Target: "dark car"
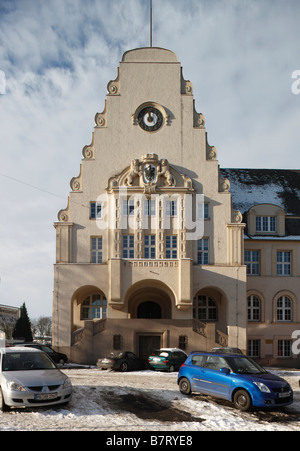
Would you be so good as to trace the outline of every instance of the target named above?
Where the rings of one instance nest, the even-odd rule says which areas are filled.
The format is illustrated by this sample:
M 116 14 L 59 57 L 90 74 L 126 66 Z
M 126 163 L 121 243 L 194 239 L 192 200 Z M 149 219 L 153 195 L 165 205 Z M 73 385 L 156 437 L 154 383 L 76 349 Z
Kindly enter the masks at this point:
M 42 350 L 43 351 L 56 363 L 60 364 L 64 364 L 68 361 L 68 357 L 64 354 L 56 351 L 49 345 L 39 344 L 41 343 L 30 342 L 32 343 L 24 343 L 17 345 L 20 346 L 25 347 L 29 347 Z
M 146 367 L 146 362 L 138 357 L 132 352 L 128 351 L 123 352 L 117 352 L 111 353 L 109 357 L 99 358 L 97 362 L 97 366 L 101 369 L 105 369 L 118 370 L 124 372 L 129 371 L 133 371 L 144 370 Z
M 293 392 L 289 384 L 283 379 L 275 375 L 268 372 L 254 361 L 245 355 L 237 354 L 224 354 L 197 352 L 192 352 L 180 369 L 177 380 L 181 393 L 188 395 L 192 392 L 197 392 L 225 399 L 231 401 L 240 411 L 248 411 L 251 407 L 264 408 L 271 408 L 287 406 L 293 402 Z
M 187 357 L 186 353 L 180 349 L 174 348 L 164 348 L 157 350 L 149 356 L 148 361 L 149 365 L 151 369 L 167 370 L 171 372 L 178 370 L 185 361 Z

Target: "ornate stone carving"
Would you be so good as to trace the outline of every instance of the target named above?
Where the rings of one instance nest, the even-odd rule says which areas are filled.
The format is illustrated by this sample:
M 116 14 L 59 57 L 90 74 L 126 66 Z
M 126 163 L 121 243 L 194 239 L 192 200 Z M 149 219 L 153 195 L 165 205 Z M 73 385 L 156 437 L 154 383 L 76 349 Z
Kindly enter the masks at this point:
M 228 179 L 226 178 L 224 178 L 219 175 L 219 192 L 229 192 L 230 187 L 230 183 Z
M 69 197 L 68 199 L 68 204 L 66 208 L 59 211 L 58 214 L 58 220 L 61 222 L 68 222 L 69 218 Z
M 232 223 L 241 223 L 243 218 L 242 219 L 242 215 L 240 211 L 238 210 L 233 210 L 232 213 Z
M 145 154 L 139 159 L 135 159 L 131 161 L 130 167 L 128 167 L 120 174 L 109 179 L 108 187 L 108 191 L 118 189 L 123 186 L 127 187 L 131 189 L 135 188 L 142 192 L 149 194 L 159 191 L 167 191 L 175 187 L 182 191 L 188 192 L 193 190 L 192 180 L 188 177 L 182 174 L 179 174 L 169 163 L 167 159 L 159 159 L 157 154 Z
M 105 100 L 105 105 L 104 109 L 102 113 L 96 113 L 95 118 L 95 123 L 96 127 L 106 127 L 107 123 L 107 117 L 106 106 L 106 102 Z
M 107 85 L 108 96 L 109 95 L 119 95 L 120 93 L 120 88 L 119 71 L 119 67 L 118 69 L 118 74 L 116 79 L 114 80 L 109 81 L 109 82 Z
M 90 145 L 88 145 L 84 146 L 82 152 L 84 159 L 88 160 L 93 159 L 94 159 L 94 133 L 92 133 L 92 141 Z
M 82 190 L 82 179 L 81 168 L 81 164 L 80 167 L 80 172 L 78 176 L 77 177 L 73 177 L 70 182 L 70 186 L 72 190 L 78 192 Z
M 194 100 L 193 117 L 193 126 L 196 128 L 205 129 L 205 118 L 203 114 L 202 113 L 198 113 L 195 108 L 195 102 Z

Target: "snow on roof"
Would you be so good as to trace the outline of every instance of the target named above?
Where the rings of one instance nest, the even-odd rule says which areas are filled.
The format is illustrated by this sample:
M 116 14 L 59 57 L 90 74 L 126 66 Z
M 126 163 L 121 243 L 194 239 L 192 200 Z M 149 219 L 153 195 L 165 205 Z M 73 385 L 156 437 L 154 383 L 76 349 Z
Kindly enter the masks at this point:
M 287 215 L 291 215 L 300 216 L 300 170 L 259 169 L 243 169 L 235 168 L 231 169 L 225 168 L 220 170 L 222 177 L 230 179 L 230 190 L 232 197 L 233 206 L 243 214 L 249 210 L 254 205 L 267 203 L 276 205 L 284 209 Z

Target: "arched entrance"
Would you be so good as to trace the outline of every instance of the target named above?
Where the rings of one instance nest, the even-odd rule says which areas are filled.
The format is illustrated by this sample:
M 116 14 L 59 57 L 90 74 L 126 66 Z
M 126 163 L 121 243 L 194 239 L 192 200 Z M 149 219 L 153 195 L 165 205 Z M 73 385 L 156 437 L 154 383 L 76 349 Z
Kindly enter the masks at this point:
M 156 281 L 143 281 L 135 284 L 129 289 L 126 295 L 126 300 L 128 304 L 128 314 L 131 319 L 137 318 L 154 319 L 172 319 L 172 307 L 175 303 L 172 291 L 163 283 Z
M 161 308 L 159 304 L 156 302 L 150 301 L 146 301 L 139 304 L 137 310 L 137 318 L 156 319 L 160 319 L 162 316 Z

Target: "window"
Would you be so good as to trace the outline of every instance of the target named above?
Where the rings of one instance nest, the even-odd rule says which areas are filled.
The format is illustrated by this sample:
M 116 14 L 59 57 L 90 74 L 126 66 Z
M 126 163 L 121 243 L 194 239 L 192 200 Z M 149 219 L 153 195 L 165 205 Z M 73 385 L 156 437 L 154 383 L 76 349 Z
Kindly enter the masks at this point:
M 123 338 L 122 340 L 122 335 L 116 334 L 117 335 L 113 335 L 113 349 L 116 350 L 121 350 L 122 348 L 122 344 Z
M 251 250 L 253 251 L 245 251 L 245 264 L 247 267 L 247 275 L 259 275 L 259 251 Z
M 192 360 L 192 365 L 194 365 L 202 367 L 204 366 L 205 356 L 203 355 L 193 355 Z
M 276 317 L 277 321 L 286 322 L 292 321 L 292 302 L 290 298 L 286 296 L 281 296 L 277 301 L 277 310 Z
M 134 258 L 134 235 L 125 235 L 124 234 L 123 239 L 122 258 Z
M 123 200 L 123 214 L 124 216 L 128 216 L 134 213 L 134 200 L 132 199 L 126 199 L 128 200 Z
M 214 301 L 211 297 L 204 295 L 199 295 L 194 298 L 193 305 L 193 318 L 203 321 L 217 321 L 217 307 Z
M 170 236 L 166 236 L 166 258 L 168 259 L 173 258 L 177 258 L 177 237 L 176 235 L 172 235 Z
M 81 320 L 86 320 L 99 319 L 106 318 L 107 314 L 107 300 L 103 294 L 92 294 L 83 301 L 81 305 Z
M 94 263 L 102 263 L 102 237 L 92 237 L 91 240 L 91 262 Z
M 271 217 L 260 216 L 256 217 L 256 232 L 276 232 L 276 217 Z
M 229 365 L 228 364 L 225 359 L 225 358 L 217 356 L 209 356 L 211 355 L 207 356 L 205 364 L 205 367 L 216 371 L 220 371 L 221 368 L 226 368 L 230 369 Z
M 174 217 L 177 216 L 177 200 L 167 200 L 166 203 L 166 216 L 170 217 Z
M 197 263 L 200 264 L 209 264 L 209 256 L 208 243 L 208 239 L 205 238 L 197 240 Z
M 155 235 L 145 235 L 144 238 L 144 258 L 149 259 L 149 258 L 154 259 L 155 259 L 156 253 L 155 239 Z
M 261 311 L 260 304 L 260 299 L 256 296 L 252 295 L 248 297 L 248 321 L 260 321 L 260 309 Z
M 278 251 L 277 254 L 277 275 L 282 276 L 290 276 L 291 274 L 291 252 L 287 251 Z
M 155 216 L 156 212 L 156 200 L 150 199 L 145 199 L 144 202 L 144 215 L 147 216 Z
M 278 340 L 278 357 L 291 357 L 291 348 L 292 348 L 291 344 L 291 340 Z
M 102 218 L 102 204 L 97 202 L 91 202 L 90 205 L 90 219 L 98 219 Z
M 179 349 L 185 350 L 186 348 L 187 343 L 188 341 L 188 337 L 185 335 L 180 335 L 179 338 Z
M 258 358 L 260 357 L 260 340 L 258 339 L 254 339 L 256 340 L 248 340 L 247 347 L 247 354 L 249 357 Z
M 198 202 L 198 208 L 197 219 L 209 219 L 209 203 Z

